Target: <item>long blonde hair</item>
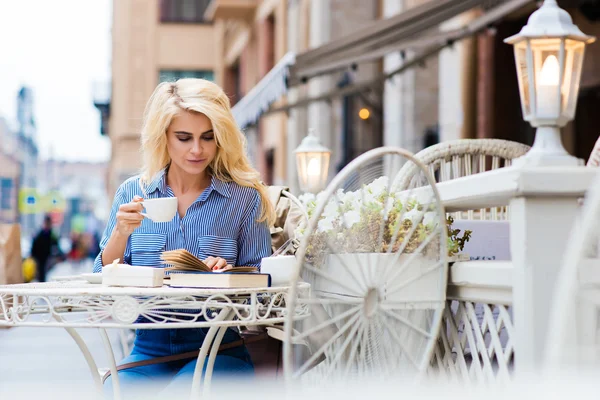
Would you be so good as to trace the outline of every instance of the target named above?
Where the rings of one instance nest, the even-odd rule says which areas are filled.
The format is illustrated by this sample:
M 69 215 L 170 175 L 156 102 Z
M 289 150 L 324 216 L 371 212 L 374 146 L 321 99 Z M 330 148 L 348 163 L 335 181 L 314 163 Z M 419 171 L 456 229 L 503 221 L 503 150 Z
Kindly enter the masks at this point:
M 212 82 L 202 79 L 180 79 L 175 82 L 163 82 L 156 87 L 147 104 L 145 109 L 141 134 L 141 145 L 143 161 L 141 180 L 144 185 L 148 185 L 156 175 L 171 162 L 167 149 L 167 130 L 173 119 L 181 110 L 204 114 L 211 121 L 217 147 L 216 156 L 208 168 L 213 176 L 225 182 L 234 182 L 242 186 L 255 188 L 260 194 L 262 206 L 259 222 L 265 221 L 271 225 L 275 217 L 274 209 L 267 196 L 266 187 L 261 183 L 259 173 L 251 165 L 246 154 L 246 140 L 236 123 L 232 114 L 229 98 L 220 87 Z

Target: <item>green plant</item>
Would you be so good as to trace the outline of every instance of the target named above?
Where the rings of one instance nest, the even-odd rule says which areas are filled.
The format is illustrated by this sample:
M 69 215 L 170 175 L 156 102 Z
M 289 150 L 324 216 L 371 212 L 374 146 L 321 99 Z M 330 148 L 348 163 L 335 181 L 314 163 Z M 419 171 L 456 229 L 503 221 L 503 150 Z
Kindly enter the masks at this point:
M 469 241 L 471 236 L 472 232 L 471 230 L 465 230 L 461 238 L 460 235 L 461 229 L 453 229 L 452 225 L 454 221 L 451 216 L 447 216 L 446 221 L 447 230 L 448 246 L 448 255 L 453 256 L 464 250 L 465 243 Z
M 333 198 L 329 200 L 319 218 L 317 229 L 312 233 L 308 244 L 307 255 L 318 266 L 327 254 L 336 253 L 372 253 L 395 252 L 412 253 L 417 252 L 434 258 L 439 252 L 439 224 L 443 220 L 434 204 L 422 204 L 417 199 L 404 197 L 402 192 L 387 191 L 387 177 L 382 177 L 354 192 L 346 192 L 339 190 Z M 448 256 L 454 256 L 463 250 L 465 243 L 470 239 L 471 231 L 466 230 L 461 234 L 460 229 L 452 229 L 453 218 L 448 216 L 445 220 L 448 237 L 447 242 Z M 323 194 L 316 195 L 304 195 L 300 197 L 307 209 L 308 215 L 312 218 L 320 201 L 324 201 Z M 301 238 L 305 233 L 304 228 L 296 230 L 296 237 Z

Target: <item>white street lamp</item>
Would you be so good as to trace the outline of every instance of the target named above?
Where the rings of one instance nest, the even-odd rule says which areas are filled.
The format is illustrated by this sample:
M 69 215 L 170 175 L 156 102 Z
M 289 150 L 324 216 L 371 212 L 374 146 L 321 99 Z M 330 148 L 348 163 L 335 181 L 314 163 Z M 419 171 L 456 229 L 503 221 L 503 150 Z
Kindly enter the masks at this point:
M 303 139 L 301 143 L 294 152 L 296 157 L 300 188 L 301 192 L 316 193 L 324 189 L 327 182 L 329 163 L 331 151 L 320 143 L 319 139 L 315 135 L 313 129 L 309 129 L 309 134 Z
M 540 165 L 581 165 L 582 161 L 568 154 L 561 143 L 560 128 L 574 117 L 578 95 L 585 45 L 594 41 L 596 37 L 585 35 L 572 21 L 571 16 L 557 5 L 556 0 L 545 0 L 542 6 L 530 16 L 527 23 L 518 34 L 504 40 L 514 46 L 515 57 L 522 109 L 524 119 L 537 129 L 533 147 L 526 155 L 517 160 L 515 164 Z

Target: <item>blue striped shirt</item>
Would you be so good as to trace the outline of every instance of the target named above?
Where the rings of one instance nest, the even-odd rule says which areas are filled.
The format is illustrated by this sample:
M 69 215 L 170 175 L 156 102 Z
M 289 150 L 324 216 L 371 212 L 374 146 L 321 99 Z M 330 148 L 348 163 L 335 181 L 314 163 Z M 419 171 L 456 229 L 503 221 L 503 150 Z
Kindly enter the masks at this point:
M 270 232 L 266 222 L 257 223 L 261 210 L 261 197 L 256 189 L 241 186 L 233 182 L 225 182 L 213 177 L 210 184 L 188 209 L 183 219 L 178 212 L 171 222 L 155 223 L 146 218 L 128 239 L 123 261 L 128 264 L 140 266 L 164 267 L 159 255 L 164 251 L 184 248 L 202 260 L 210 256 L 221 257 L 234 266 L 255 266 L 260 267 L 261 259 L 271 254 L 271 245 Z M 148 186 L 144 194 L 141 189 L 139 176 L 132 177 L 123 183 L 117 190 L 107 225 L 100 245 L 101 251 L 94 263 L 94 272 L 101 272 L 102 264 L 102 252 L 107 243 L 116 224 L 116 214 L 120 205 L 131 202 L 135 195 L 148 199 L 175 196 L 166 182 L 166 174 L 164 169 Z

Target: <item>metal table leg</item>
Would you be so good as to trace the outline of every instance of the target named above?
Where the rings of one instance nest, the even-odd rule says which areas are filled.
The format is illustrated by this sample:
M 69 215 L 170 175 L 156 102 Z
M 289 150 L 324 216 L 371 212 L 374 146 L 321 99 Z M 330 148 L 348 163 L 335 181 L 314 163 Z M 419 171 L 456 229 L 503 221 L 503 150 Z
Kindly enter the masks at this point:
M 64 328 L 77 344 L 85 359 L 87 363 L 89 368 L 95 385 L 99 395 L 103 395 L 102 385 L 100 377 L 97 366 L 93 357 L 87 346 L 81 337 L 75 329 L 68 327 Z M 53 317 L 59 322 L 65 322 L 60 316 L 61 315 L 53 314 Z
M 99 330 L 110 365 L 113 389 L 114 400 L 120 400 L 121 396 L 120 383 L 115 359 L 114 354 L 110 340 L 104 328 L 99 328 Z
M 191 394 L 191 399 L 196 399 L 200 398 L 200 381 L 202 374 L 205 359 L 212 344 L 214 339 L 221 327 L 217 326 L 212 326 L 209 330 L 201 347 L 194 373 L 193 378 Z M 216 322 L 221 322 L 233 315 L 233 310 L 229 308 L 223 308 L 218 315 L 213 321 Z M 222 334 L 220 339 L 222 339 Z
M 206 367 L 204 379 L 203 394 L 204 397 L 208 398 L 211 382 L 214 365 L 219 348 L 225 333 L 229 327 L 223 326 L 219 330 L 213 342 L 207 365 Z

